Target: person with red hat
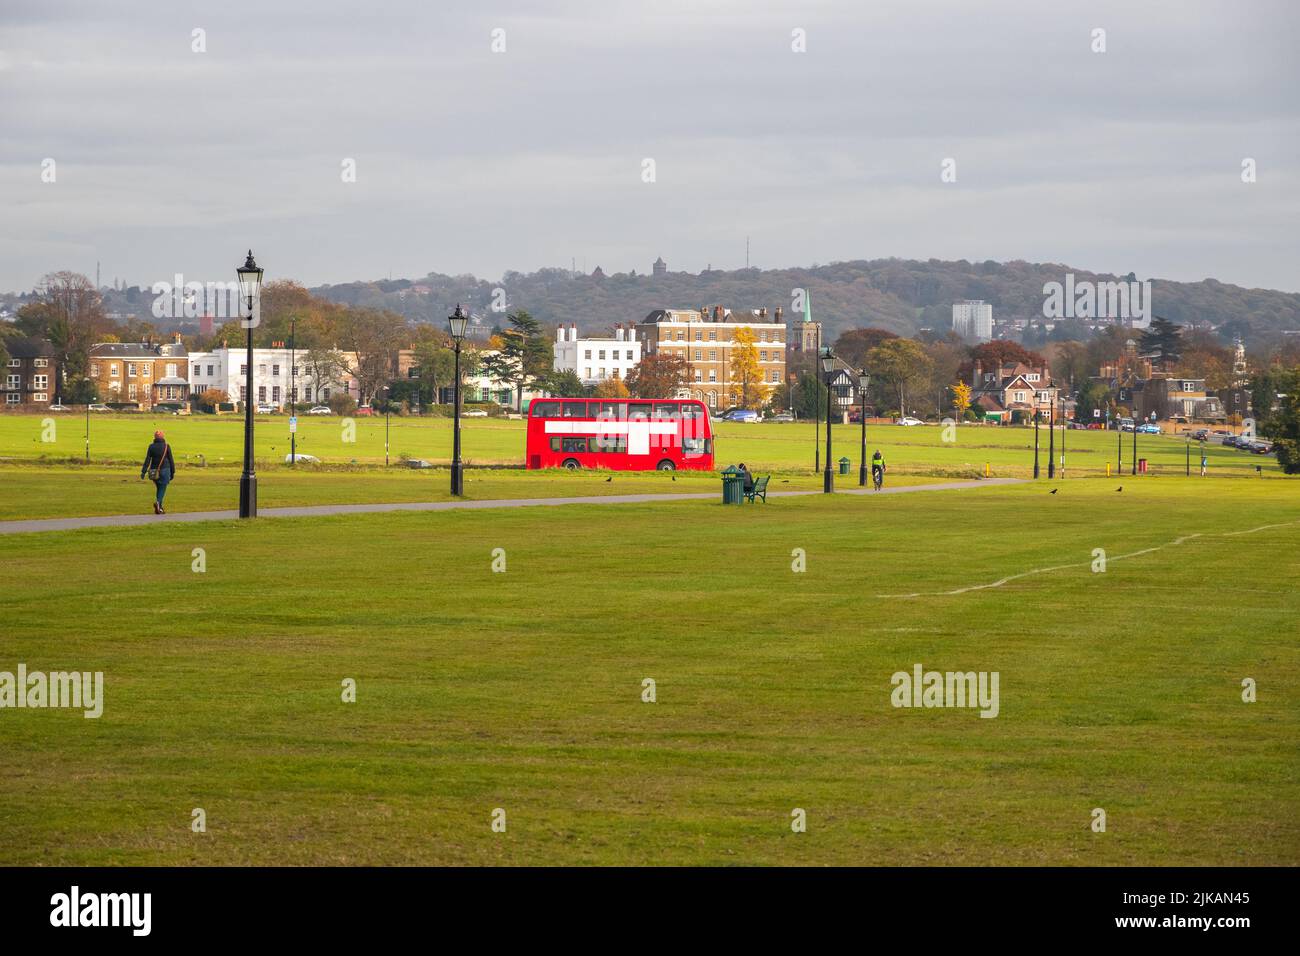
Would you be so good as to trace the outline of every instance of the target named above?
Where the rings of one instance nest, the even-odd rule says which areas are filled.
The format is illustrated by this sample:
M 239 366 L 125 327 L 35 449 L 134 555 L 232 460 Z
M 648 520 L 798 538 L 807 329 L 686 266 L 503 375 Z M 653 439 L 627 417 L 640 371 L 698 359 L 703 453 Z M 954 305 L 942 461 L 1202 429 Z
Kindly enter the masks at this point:
M 174 457 L 162 431 L 158 429 L 155 433 L 153 442 L 148 446 L 140 477 L 142 481 L 147 475 L 156 485 L 156 497 L 153 505 L 155 514 L 166 514 L 163 506 L 164 498 L 168 485 L 175 475 L 176 469 Z

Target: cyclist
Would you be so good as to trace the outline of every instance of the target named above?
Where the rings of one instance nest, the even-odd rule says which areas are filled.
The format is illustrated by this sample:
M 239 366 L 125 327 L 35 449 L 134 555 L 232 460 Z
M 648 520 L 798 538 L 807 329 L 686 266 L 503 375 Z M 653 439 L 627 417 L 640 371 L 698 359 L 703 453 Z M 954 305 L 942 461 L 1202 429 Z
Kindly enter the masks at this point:
M 875 490 L 880 490 L 883 484 L 883 479 L 886 468 L 885 461 L 880 451 L 876 450 L 872 458 L 871 467 L 873 483 Z

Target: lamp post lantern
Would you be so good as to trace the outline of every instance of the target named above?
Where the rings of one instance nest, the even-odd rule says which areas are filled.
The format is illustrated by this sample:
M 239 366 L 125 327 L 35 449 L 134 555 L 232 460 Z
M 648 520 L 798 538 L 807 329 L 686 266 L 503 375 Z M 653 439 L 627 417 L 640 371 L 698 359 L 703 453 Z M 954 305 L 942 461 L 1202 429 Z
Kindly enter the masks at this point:
M 860 454 L 860 466 L 859 483 L 861 487 L 865 487 L 867 482 L 867 464 L 866 417 L 867 394 L 871 375 L 863 368 L 859 373 L 858 384 L 860 395 L 861 443 Z
M 257 513 L 256 478 L 254 464 L 254 427 L 253 423 L 254 373 L 253 329 L 259 322 L 257 301 L 264 272 L 256 263 L 250 248 L 244 264 L 236 270 L 238 279 L 242 304 L 247 311 L 247 317 L 241 320 L 247 330 L 244 407 L 245 417 L 243 470 L 240 480 L 240 495 L 239 518 L 254 518 Z
M 831 493 L 834 489 L 834 481 L 832 465 L 831 408 L 831 375 L 833 374 L 835 361 L 830 347 L 823 347 L 820 353 L 821 368 L 827 391 L 826 408 L 826 420 L 824 486 L 824 493 Z
M 458 302 L 453 314 L 448 319 L 450 334 L 454 343 L 455 362 L 454 367 L 453 455 L 451 470 L 451 494 L 460 497 L 463 493 L 463 466 L 461 460 L 460 425 L 461 385 L 460 363 L 461 345 L 466 333 L 468 317 Z
M 1055 423 L 1055 413 L 1056 401 L 1054 395 L 1049 405 L 1049 451 L 1048 478 L 1052 480 L 1055 476 L 1055 439 L 1054 435 Z
M 291 362 L 290 409 L 290 420 L 291 454 L 290 459 L 291 467 L 296 467 L 296 318 L 292 318 L 291 323 L 291 334 L 290 338 Z

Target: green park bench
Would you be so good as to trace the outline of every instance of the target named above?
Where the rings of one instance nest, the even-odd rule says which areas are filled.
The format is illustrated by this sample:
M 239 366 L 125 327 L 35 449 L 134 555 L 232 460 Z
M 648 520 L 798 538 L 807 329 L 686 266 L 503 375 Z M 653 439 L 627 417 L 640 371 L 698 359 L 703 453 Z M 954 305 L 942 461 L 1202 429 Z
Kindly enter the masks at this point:
M 766 492 L 770 478 L 770 474 L 756 479 L 753 488 L 744 492 L 744 497 L 751 502 L 755 502 L 756 498 L 761 498 L 766 504 Z

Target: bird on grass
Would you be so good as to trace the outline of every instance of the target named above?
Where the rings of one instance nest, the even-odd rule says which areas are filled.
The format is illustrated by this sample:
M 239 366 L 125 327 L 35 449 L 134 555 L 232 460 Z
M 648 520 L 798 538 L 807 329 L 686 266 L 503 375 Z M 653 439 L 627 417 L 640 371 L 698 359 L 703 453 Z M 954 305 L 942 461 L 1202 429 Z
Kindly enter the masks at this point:
M 1118 492 L 1123 492 L 1123 487 L 1121 486 L 1116 489 L 1117 494 Z
M 612 476 L 605 478 L 606 483 L 612 482 Z
M 1058 489 L 1053 488 L 1049 493 L 1053 495 L 1055 495 L 1059 489 Z
M 676 478 L 675 479 L 675 475 L 671 476 L 670 475 L 671 480 L 675 482 Z

